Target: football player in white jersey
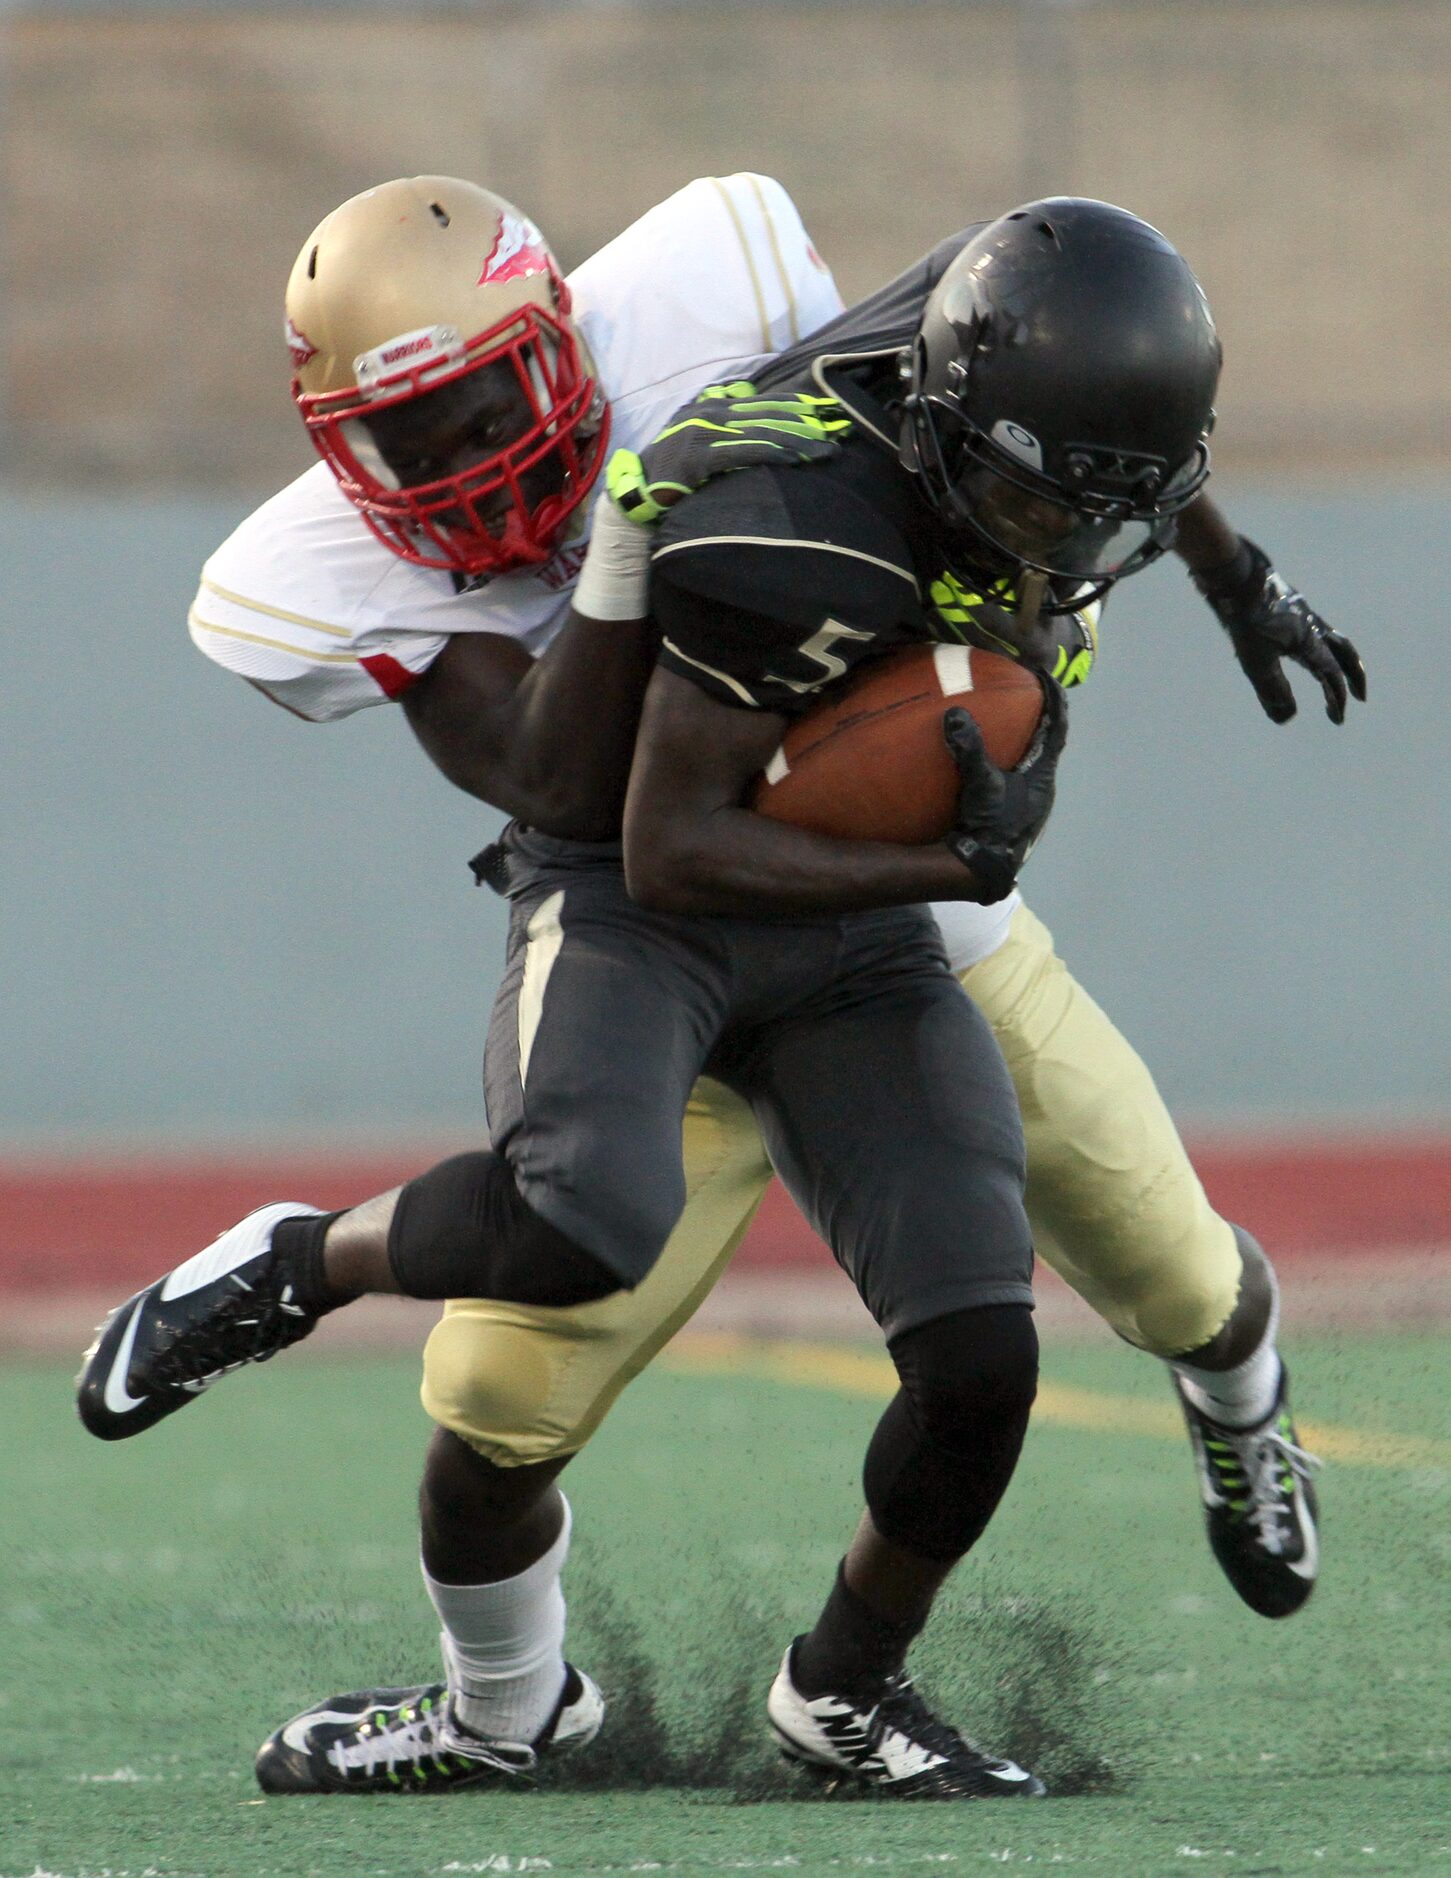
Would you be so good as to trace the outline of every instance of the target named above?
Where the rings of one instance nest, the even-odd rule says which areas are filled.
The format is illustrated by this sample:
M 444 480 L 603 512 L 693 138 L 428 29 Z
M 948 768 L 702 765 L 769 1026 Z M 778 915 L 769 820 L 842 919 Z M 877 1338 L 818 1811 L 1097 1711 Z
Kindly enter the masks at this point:
M 290 710 L 319 722 L 395 698 L 436 764 L 459 786 L 546 832 L 605 840 L 615 832 L 640 693 L 656 652 L 649 626 L 571 612 L 597 476 L 608 447 L 639 451 L 690 393 L 812 333 L 841 303 L 780 185 L 748 175 L 693 182 L 562 281 L 537 230 L 506 203 L 451 179 L 416 177 L 344 203 L 304 245 L 288 290 L 288 329 L 298 406 L 324 460 L 254 513 L 207 563 L 189 624 L 199 648 Z M 686 1122 L 687 1206 L 658 1263 L 637 1289 L 570 1306 L 451 1298 L 425 1355 L 424 1402 L 437 1423 L 422 1491 L 425 1574 L 443 1626 L 453 1703 L 489 1755 L 458 1754 L 441 1685 L 381 1704 L 372 1691 L 280 1729 L 264 1748 L 259 1774 L 279 1791 L 440 1785 L 527 1770 L 540 1752 L 590 1738 L 599 1721 L 598 1695 L 563 1659 L 560 1583 L 570 1519 L 554 1481 L 616 1397 L 704 1298 L 744 1232 L 771 1172 L 747 1109 L 717 1084 L 701 1083 Z M 955 969 L 998 1033 L 1023 1104 L 1037 1247 L 1129 1342 L 1172 1361 L 1189 1409 L 1214 1548 L 1239 1593 L 1269 1616 L 1295 1609 L 1314 1583 L 1297 1456 L 1284 1445 L 1273 1274 L 1252 1239 L 1213 1214 L 1144 1067 L 1054 956 L 1051 939 L 1014 894 L 997 906 L 954 905 L 944 926 Z M 393 1194 L 335 1217 L 287 1202 L 265 1208 L 114 1314 L 82 1373 L 81 1410 L 106 1439 L 139 1432 L 237 1365 L 273 1353 L 359 1291 L 403 1289 L 387 1255 Z M 1284 656 L 1314 671 L 1338 720 L 1346 690 L 1324 666 L 1327 630 L 1204 501 L 1191 531 L 1197 571 L 1270 715 L 1285 716 Z M 741 400 L 724 406 L 723 427 L 757 450 L 777 447 L 769 423 Z M 1092 648 L 1081 632 L 1063 654 L 1081 680 Z M 807 410 L 788 449 L 825 431 Z M 1334 650 L 1358 697 L 1364 681 Z

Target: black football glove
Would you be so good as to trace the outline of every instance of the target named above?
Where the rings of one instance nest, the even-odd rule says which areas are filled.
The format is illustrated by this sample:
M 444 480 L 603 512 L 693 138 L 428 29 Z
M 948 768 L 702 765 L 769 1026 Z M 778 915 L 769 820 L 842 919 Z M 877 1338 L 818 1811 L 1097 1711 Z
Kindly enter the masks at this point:
M 623 448 L 613 451 L 605 470 L 609 496 L 630 519 L 646 527 L 658 520 L 667 508 L 714 477 L 734 469 L 816 461 L 834 455 L 851 421 L 834 398 L 803 393 L 777 397 L 761 397 L 747 380 L 708 387 L 673 415 L 670 421 L 638 454 Z
M 956 707 L 944 713 L 944 736 L 961 781 L 954 828 L 946 845 L 971 872 L 980 890 L 971 898 L 988 905 L 1007 897 L 1048 819 L 1054 801 L 1057 763 L 1067 738 L 1067 706 L 1063 689 L 1057 682 L 1040 674 L 1044 695 L 1043 711 L 1031 746 L 1018 765 L 1004 772 L 987 757 L 978 725 L 966 710 Z
M 1364 703 L 1367 695 L 1364 667 L 1352 641 L 1330 629 L 1301 596 L 1275 572 L 1263 550 L 1242 536 L 1240 554 L 1224 568 L 1191 576 L 1230 637 L 1236 657 L 1271 721 L 1284 724 L 1296 715 L 1297 705 L 1281 663 L 1287 657 L 1311 673 L 1322 686 L 1328 718 L 1337 725 L 1343 723 L 1349 694 Z

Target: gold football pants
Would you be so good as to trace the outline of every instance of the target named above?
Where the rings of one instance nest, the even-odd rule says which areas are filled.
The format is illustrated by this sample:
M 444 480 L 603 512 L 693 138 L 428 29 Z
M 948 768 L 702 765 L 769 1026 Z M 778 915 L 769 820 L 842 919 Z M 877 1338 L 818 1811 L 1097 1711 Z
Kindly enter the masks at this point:
M 1145 1065 L 1055 955 L 1050 933 L 1026 907 L 1019 907 L 1004 945 L 960 978 L 993 1027 L 1019 1095 L 1028 1150 L 1027 1200 L 1037 1251 L 1120 1335 L 1152 1353 L 1170 1355 L 1196 1348 L 1222 1328 L 1235 1303 L 1242 1265 L 1232 1228 L 1212 1210 Z M 656 1266 L 636 1289 L 575 1308 L 543 1308 L 486 1300 L 451 1300 L 426 1345 L 422 1397 L 429 1414 L 500 1466 L 523 1465 L 569 1454 L 584 1446 L 620 1392 L 692 1315 L 726 1267 L 754 1214 L 772 1173 L 748 1107 L 719 1083 L 701 1079 L 683 1123 L 687 1206 Z

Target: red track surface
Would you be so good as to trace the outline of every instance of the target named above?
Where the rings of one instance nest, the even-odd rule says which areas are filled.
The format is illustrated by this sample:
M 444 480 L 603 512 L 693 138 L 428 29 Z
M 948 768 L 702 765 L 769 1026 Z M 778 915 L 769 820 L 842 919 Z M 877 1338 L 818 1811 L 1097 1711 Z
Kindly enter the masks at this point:
M 0 1294 L 103 1287 L 123 1295 L 198 1249 L 255 1205 L 289 1196 L 338 1208 L 394 1185 L 426 1167 L 434 1156 L 418 1151 L 408 1155 L 350 1154 L 156 1157 L 16 1160 L 0 1163 Z M 1278 1258 L 1451 1246 L 1451 1137 L 1349 1137 L 1311 1142 L 1219 1141 L 1199 1145 L 1194 1158 L 1219 1210 L 1255 1231 Z M 773 1189 L 736 1263 L 749 1270 L 808 1270 L 822 1267 L 828 1257 L 779 1187 Z

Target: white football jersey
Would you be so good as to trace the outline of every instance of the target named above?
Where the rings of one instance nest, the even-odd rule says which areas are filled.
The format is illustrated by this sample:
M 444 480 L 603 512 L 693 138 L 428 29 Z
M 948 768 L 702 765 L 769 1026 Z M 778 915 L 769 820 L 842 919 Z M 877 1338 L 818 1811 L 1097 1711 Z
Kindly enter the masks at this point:
M 451 574 L 406 563 L 375 538 L 321 461 L 250 515 L 206 562 L 187 624 L 199 649 L 307 719 L 329 720 L 396 698 L 430 666 L 452 633 L 486 631 L 519 640 L 536 657 L 565 619 L 588 541 L 587 509 L 548 564 L 503 575 L 460 593 Z M 638 450 L 700 386 L 738 375 L 751 362 L 805 337 L 841 311 L 842 300 L 784 188 L 770 178 L 745 173 L 696 180 L 645 214 L 569 276 L 575 322 L 593 357 L 612 410 L 612 444 Z
M 187 625 L 198 648 L 303 717 L 323 722 L 395 699 L 429 667 L 453 633 L 486 631 L 517 639 L 536 657 L 565 620 L 588 542 L 587 506 L 549 563 L 497 577 L 461 593 L 449 573 L 404 562 L 374 537 L 321 460 L 251 514 L 206 562 Z M 842 310 L 841 298 L 783 186 L 768 177 L 742 173 L 696 180 L 641 217 L 569 276 L 575 318 L 612 406 L 612 444 L 639 450 L 697 388 L 738 374 L 751 362 L 806 337 Z M 951 963 L 959 971 L 998 948 L 1018 900 L 1015 894 L 995 907 L 959 902 L 936 908 Z

